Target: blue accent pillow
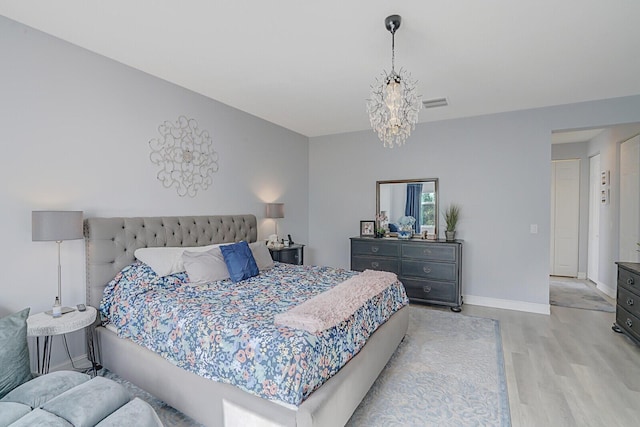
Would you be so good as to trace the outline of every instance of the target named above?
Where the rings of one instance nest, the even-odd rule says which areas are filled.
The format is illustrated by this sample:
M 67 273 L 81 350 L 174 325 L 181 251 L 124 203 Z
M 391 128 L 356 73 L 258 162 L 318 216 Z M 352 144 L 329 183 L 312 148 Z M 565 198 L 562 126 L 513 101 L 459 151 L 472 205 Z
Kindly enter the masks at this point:
M 0 399 L 12 390 L 22 384 L 32 379 L 27 339 L 27 324 L 26 320 L 31 309 L 27 308 L 19 312 L 0 319 Z
M 223 256 L 232 281 L 237 282 L 253 277 L 259 274 L 259 270 L 255 260 L 247 242 L 242 241 L 235 244 L 219 246 Z
M 389 231 L 392 232 L 398 232 L 398 230 L 397 226 L 393 223 L 389 223 Z

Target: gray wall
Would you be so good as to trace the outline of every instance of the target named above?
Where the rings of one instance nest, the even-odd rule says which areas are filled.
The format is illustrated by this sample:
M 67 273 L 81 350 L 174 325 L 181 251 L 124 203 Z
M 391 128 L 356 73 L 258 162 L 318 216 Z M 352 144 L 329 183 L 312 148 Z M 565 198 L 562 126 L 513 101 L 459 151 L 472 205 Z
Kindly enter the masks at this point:
M 551 136 L 552 131 L 607 126 L 640 121 L 640 96 L 628 97 L 422 124 L 418 125 L 405 146 L 399 149 L 384 149 L 373 131 L 366 131 L 310 138 L 309 185 L 310 262 L 349 267 L 349 236 L 357 235 L 359 220 L 375 216 L 375 180 L 432 177 L 439 177 L 441 208 L 453 201 L 462 206 L 461 222 L 458 227 L 458 237 L 465 240 L 463 260 L 463 292 L 470 300 L 499 306 L 506 299 L 511 305 L 535 310 L 548 304 Z M 615 286 L 615 275 L 608 269 L 602 272 L 604 281 Z M 538 224 L 539 234 L 529 234 L 530 224 Z M 609 256 L 604 263 L 613 264 L 613 256 Z
M 278 228 L 281 233 L 291 233 L 296 241 L 308 242 L 308 188 L 307 184 L 308 138 L 288 130 L 4 18 L 0 16 L 0 119 L 1 123 L 0 188 L 0 229 L 4 242 L 0 247 L 3 275 L 0 296 L 0 316 L 30 306 L 34 313 L 50 308 L 57 292 L 56 243 L 31 241 L 31 211 L 44 209 L 81 210 L 88 216 L 145 216 L 252 213 L 258 217 L 259 238 L 273 233 L 274 221 L 264 219 L 264 202 L 285 202 L 286 218 L 279 220 Z M 181 115 L 197 119 L 200 128 L 208 130 L 219 155 L 219 172 L 215 174 L 213 185 L 193 198 L 178 196 L 174 189 L 165 189 L 155 177 L 159 169 L 149 161 L 149 140 L 159 136 L 158 126 L 166 120 L 175 121 Z M 62 243 L 63 302 L 70 305 L 85 301 L 84 243 L 78 240 Z M 54 365 L 64 359 L 59 341 L 54 341 Z M 84 353 L 80 339 L 75 339 L 73 355 Z

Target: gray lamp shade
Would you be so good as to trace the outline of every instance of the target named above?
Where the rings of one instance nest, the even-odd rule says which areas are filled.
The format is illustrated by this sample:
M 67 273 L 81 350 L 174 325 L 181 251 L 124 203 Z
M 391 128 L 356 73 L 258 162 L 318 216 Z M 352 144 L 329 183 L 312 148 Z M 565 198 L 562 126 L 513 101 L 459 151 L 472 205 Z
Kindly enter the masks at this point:
M 267 203 L 266 206 L 266 218 L 284 218 L 284 203 Z
M 79 239 L 83 238 L 83 211 L 32 211 L 32 241 L 59 241 Z

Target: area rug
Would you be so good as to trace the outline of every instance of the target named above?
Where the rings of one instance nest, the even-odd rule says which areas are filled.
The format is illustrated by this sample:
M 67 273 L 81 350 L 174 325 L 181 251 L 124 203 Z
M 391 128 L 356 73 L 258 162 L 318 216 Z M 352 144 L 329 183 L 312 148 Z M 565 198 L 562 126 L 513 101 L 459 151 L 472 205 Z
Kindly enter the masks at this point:
M 404 340 L 348 423 L 350 427 L 368 426 L 511 426 L 499 324 L 496 320 L 476 318 L 420 306 L 411 306 L 409 329 Z M 200 425 L 188 417 L 107 370 L 103 369 L 99 373 L 124 385 L 135 395 L 150 403 L 155 409 L 165 426 L 193 427 Z
M 550 283 L 550 305 L 590 310 L 610 312 L 615 312 L 615 306 L 610 303 L 598 294 L 596 290 L 584 283 L 579 281 L 561 280 L 553 279 Z
M 510 426 L 510 415 L 499 324 L 497 320 L 478 318 L 431 309 L 421 306 L 411 306 L 409 330 L 404 340 L 350 420 L 347 426 Z

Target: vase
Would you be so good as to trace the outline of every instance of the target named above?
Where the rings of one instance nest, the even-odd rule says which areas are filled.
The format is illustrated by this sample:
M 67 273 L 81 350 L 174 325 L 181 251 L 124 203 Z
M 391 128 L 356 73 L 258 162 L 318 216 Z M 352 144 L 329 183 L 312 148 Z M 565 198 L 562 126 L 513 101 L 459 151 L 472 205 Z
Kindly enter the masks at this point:
M 412 230 L 398 230 L 397 235 L 398 238 L 401 239 L 410 239 L 412 235 Z
M 450 231 L 446 230 L 445 233 L 446 241 L 451 241 L 455 240 L 455 236 L 456 232 L 454 229 L 454 231 Z

